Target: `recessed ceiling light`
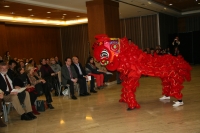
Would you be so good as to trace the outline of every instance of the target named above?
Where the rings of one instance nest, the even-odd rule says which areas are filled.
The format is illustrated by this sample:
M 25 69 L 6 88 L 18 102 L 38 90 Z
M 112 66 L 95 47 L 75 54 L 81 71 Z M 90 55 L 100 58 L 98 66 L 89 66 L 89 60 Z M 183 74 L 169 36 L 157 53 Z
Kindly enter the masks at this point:
M 33 16 L 35 15 L 31 15 L 29 16 Z
M 27 9 L 28 11 L 32 11 L 32 9 Z
M 52 12 L 48 12 L 46 13 L 50 13 Z
M 168 8 L 163 8 L 166 10 Z
M 7 5 L 6 5 L 3 7 L 11 7 Z
M 68 14 L 64 14 L 62 15 L 66 15 Z
M 13 12 L 9 13 L 12 14 L 16 14 Z
M 77 16 L 75 17 L 79 17 L 81 16 Z
M 199 2 L 198 4 L 200 4 Z
M 169 4 L 169 6 L 172 6 L 174 4 Z

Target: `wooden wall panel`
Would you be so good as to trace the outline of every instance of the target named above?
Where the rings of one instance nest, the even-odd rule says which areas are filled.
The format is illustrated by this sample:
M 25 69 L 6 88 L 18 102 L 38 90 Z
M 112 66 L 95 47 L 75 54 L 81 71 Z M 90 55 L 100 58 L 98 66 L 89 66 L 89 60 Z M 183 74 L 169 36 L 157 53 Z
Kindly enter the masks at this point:
M 100 34 L 106 34 L 110 37 L 120 37 L 120 30 L 119 11 L 119 3 L 109 0 L 95 0 L 91 1 L 87 1 L 86 4 L 87 8 L 88 24 L 88 31 L 90 46 L 90 51 L 93 56 L 93 53 L 92 46 L 95 41 L 95 35 Z
M 83 24 L 81 25 L 77 25 L 73 26 L 63 27 L 61 29 L 62 45 L 63 59 L 65 59 L 67 57 L 78 56 L 79 58 L 80 63 L 84 66 L 85 66 L 87 58 L 89 57 L 90 44 L 87 42 L 89 42 L 88 35 L 88 26 L 87 24 Z
M 48 58 L 56 56 L 57 55 L 61 60 L 61 47 L 60 32 L 60 28 L 48 27 L 31 26 L 11 25 L 6 25 L 6 32 L 8 48 L 12 57 L 23 58 L 34 58 L 37 63 L 39 63 L 39 59 L 42 58 Z
M 3 57 L 5 53 L 8 48 L 7 43 L 7 37 L 5 33 L 6 33 L 6 30 L 5 23 L 1 23 L 0 21 L 0 56 L 2 56 Z

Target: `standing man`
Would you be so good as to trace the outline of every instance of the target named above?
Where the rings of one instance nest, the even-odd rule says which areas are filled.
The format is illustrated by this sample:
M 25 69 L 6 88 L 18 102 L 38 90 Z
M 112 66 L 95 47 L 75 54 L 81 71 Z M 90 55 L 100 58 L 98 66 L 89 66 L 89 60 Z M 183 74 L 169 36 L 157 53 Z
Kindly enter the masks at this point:
M 72 62 L 71 63 L 71 58 L 67 57 L 65 60 L 65 65 L 62 66 L 61 71 L 61 77 L 62 85 L 66 86 L 68 83 L 70 86 L 70 90 L 71 98 L 75 100 L 77 99 L 75 95 L 74 94 L 74 83 L 77 83 L 78 80 L 76 72 L 74 68 L 71 64 Z
M 25 104 L 26 109 L 23 109 L 22 105 L 21 105 L 18 97 L 18 93 L 16 92 L 12 92 L 13 88 L 12 79 L 11 81 L 10 76 L 11 75 L 7 74 L 8 70 L 8 67 L 6 63 L 5 62 L 1 62 L 0 65 L 0 87 L 2 90 L 4 94 L 4 98 L 5 102 L 11 102 L 15 109 L 16 109 L 17 113 L 21 115 L 21 120 L 31 120 L 36 118 L 37 117 L 32 114 L 32 110 L 31 106 L 29 93 L 25 91 L 24 106 Z
M 83 68 L 81 64 L 80 64 L 77 56 L 74 56 L 72 57 L 73 63 L 72 65 L 74 66 L 75 70 L 78 75 L 78 81 L 80 85 L 80 90 L 81 88 L 80 92 L 81 92 L 80 96 L 83 95 L 83 96 L 86 95 L 86 96 L 91 94 L 87 92 L 87 88 L 86 81 L 88 79 L 88 75 L 87 75 L 85 70 Z M 90 92 L 92 93 L 96 93 L 98 92 L 94 90 L 95 86 L 94 82 L 94 78 L 95 77 L 91 76 L 90 87 Z
M 172 50 L 172 54 L 176 56 L 177 56 L 178 53 L 179 55 L 179 48 L 180 44 L 179 37 L 175 37 L 174 41 L 172 43 L 172 47 L 173 45 Z

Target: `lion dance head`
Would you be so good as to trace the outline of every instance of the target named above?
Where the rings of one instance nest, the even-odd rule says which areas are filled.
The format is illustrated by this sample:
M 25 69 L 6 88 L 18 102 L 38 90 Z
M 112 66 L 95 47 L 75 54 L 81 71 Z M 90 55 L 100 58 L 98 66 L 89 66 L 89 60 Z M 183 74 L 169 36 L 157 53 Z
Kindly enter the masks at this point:
M 120 51 L 120 39 L 118 38 L 110 38 L 106 35 L 102 34 L 103 35 L 99 35 L 95 36 L 96 41 L 93 46 L 94 52 L 94 58 L 102 64 L 100 65 L 106 66 L 107 69 L 111 71 L 113 71 L 117 69 L 119 64 L 118 61 L 117 56 L 119 55 Z

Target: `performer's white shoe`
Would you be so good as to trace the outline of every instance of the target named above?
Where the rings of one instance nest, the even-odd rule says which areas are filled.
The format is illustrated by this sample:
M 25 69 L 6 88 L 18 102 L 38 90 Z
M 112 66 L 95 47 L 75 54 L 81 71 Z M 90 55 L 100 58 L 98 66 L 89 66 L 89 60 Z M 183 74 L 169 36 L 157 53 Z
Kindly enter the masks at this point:
M 170 98 L 170 96 L 166 97 L 168 96 L 162 96 L 162 97 L 158 99 L 163 100 L 169 100 Z
M 177 101 L 172 101 L 174 102 L 173 107 L 177 107 L 183 105 L 185 103 Z

